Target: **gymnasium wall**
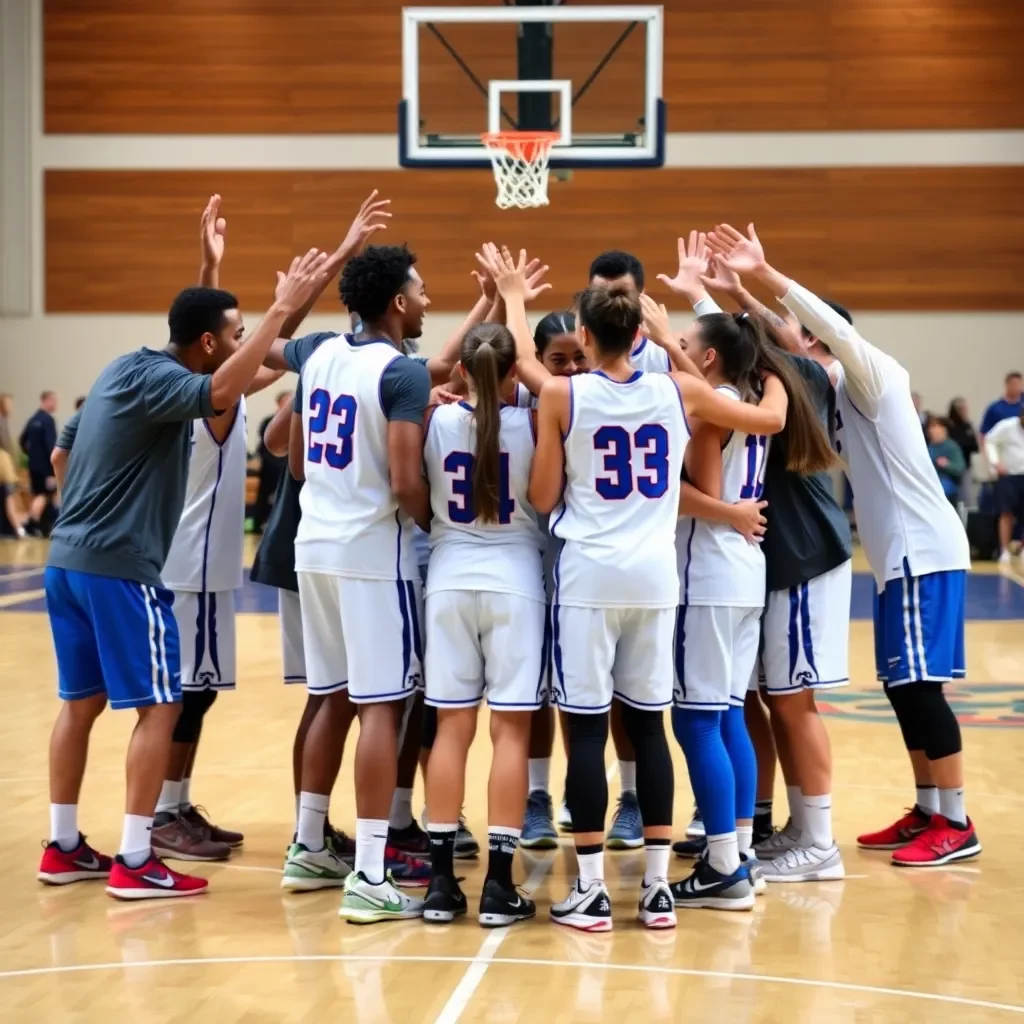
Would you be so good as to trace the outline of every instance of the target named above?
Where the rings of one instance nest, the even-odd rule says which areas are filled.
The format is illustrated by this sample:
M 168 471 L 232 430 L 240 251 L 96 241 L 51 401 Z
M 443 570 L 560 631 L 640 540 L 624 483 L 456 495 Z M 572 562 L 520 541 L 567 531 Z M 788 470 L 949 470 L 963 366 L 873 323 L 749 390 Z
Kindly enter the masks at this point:
M 167 303 L 197 273 L 197 218 L 210 192 L 221 192 L 230 229 L 222 282 L 238 293 L 251 323 L 270 299 L 274 271 L 300 248 L 335 245 L 358 201 L 374 186 L 393 198 L 392 238 L 416 249 L 433 303 L 423 349 L 437 347 L 473 300 L 472 251 L 485 238 L 526 246 L 552 265 L 553 306 L 581 287 L 591 255 L 611 245 L 636 250 L 652 273 L 672 270 L 675 232 L 719 220 L 754 221 L 780 267 L 852 308 L 864 333 L 902 360 L 932 408 L 961 392 L 978 408 L 997 393 L 1004 371 L 1024 361 L 1024 171 L 1024 6 L 1011 0 L 677 0 L 666 3 L 665 92 L 669 115 L 668 165 L 663 171 L 578 171 L 571 183 L 553 183 L 546 210 L 504 213 L 495 209 L 489 172 L 399 171 L 394 126 L 400 90 L 400 7 L 398 0 L 334 0 L 297 6 L 285 0 L 0 0 L 0 390 L 13 391 L 27 414 L 42 387 L 57 389 L 66 412 L 109 358 L 135 345 L 164 343 Z M 475 117 L 462 100 L 467 84 L 442 51 L 423 48 L 432 104 L 452 118 Z M 576 124 L 635 101 L 626 48 L 589 95 Z M 463 26 L 453 43 L 490 77 L 511 76 L 508 40 Z M 333 328 L 346 323 L 332 289 L 309 323 Z M 588 73 L 573 50 L 560 52 L 558 74 Z M 253 422 L 273 398 L 254 400 Z

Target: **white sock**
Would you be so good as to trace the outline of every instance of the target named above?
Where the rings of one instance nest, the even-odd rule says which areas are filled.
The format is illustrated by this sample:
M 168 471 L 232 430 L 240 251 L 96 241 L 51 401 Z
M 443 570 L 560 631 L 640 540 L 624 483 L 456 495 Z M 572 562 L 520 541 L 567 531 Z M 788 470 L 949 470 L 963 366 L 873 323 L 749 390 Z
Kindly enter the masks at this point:
M 728 877 L 735 873 L 740 865 L 738 845 L 736 832 L 707 836 L 708 860 L 712 867 L 721 874 Z
M 381 884 L 385 878 L 384 859 L 388 828 L 388 821 L 383 819 L 367 819 L 357 818 L 356 829 L 356 843 L 355 872 L 361 872 L 366 880 L 372 884 Z
M 619 760 L 620 789 L 622 793 L 636 793 L 636 765 L 635 761 L 627 761 Z
M 413 788 L 396 788 L 393 795 L 389 821 L 391 827 L 397 829 L 404 829 L 411 825 L 413 821 L 412 803 L 413 793 Z
M 69 853 L 78 848 L 79 842 L 79 832 L 77 818 L 78 804 L 54 804 L 50 803 L 50 842 L 56 842 L 62 851 Z
M 736 832 L 737 836 L 738 852 L 741 854 L 749 854 L 752 846 L 753 832 L 753 825 L 739 826 L 738 824 Z
M 119 853 L 129 868 L 139 868 L 148 860 L 151 854 L 151 834 L 153 823 L 153 817 L 125 814 L 124 819 L 122 837 Z
M 181 794 L 182 782 L 174 780 L 164 780 L 156 808 L 156 813 L 168 813 L 177 815 L 181 801 Z
M 299 811 L 297 827 L 297 842 L 312 851 L 321 851 L 324 847 L 324 827 L 329 805 L 329 794 L 320 794 L 303 791 L 300 795 Z
M 802 793 L 799 786 L 791 786 L 787 785 L 786 788 L 790 819 L 794 828 L 798 833 L 802 833 L 806 829 L 805 816 L 805 810 Z
M 808 836 L 815 847 L 825 850 L 830 849 L 833 844 L 831 813 L 831 794 L 803 796 L 804 805 L 805 823 L 803 835 Z
M 966 826 L 967 822 L 967 816 L 965 808 L 964 790 L 962 786 L 957 788 L 947 789 L 938 788 L 938 797 L 940 808 L 940 813 L 950 822 L 957 825 Z
M 657 845 L 645 844 L 645 870 L 643 881 L 645 887 L 651 885 L 655 879 L 667 880 L 668 867 L 671 853 L 671 845 L 667 842 Z
M 295 828 L 296 834 L 298 829 L 298 825 L 301 803 L 301 794 L 295 794 Z
M 934 785 L 929 785 L 921 786 L 919 784 L 916 788 L 916 805 L 928 815 L 935 815 L 940 813 L 940 800 L 938 787 Z
M 181 784 L 180 803 L 179 805 L 182 812 L 188 811 L 192 806 L 190 798 L 190 776 L 182 779 Z
M 550 766 L 551 758 L 529 758 L 528 763 L 528 792 L 540 791 L 550 793 L 549 786 Z
M 590 884 L 596 881 L 603 882 L 603 850 L 595 853 L 584 854 L 577 853 L 580 880 L 583 884 L 583 888 L 589 888 Z

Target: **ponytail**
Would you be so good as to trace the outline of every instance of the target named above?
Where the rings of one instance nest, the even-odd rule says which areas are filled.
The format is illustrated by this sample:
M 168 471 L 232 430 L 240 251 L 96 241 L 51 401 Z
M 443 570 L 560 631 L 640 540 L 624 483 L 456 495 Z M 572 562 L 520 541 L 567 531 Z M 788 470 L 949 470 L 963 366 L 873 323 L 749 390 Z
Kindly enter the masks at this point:
M 481 324 L 469 331 L 461 347 L 461 361 L 472 382 L 476 395 L 474 418 L 476 433 L 476 448 L 472 477 L 472 498 L 477 520 L 485 524 L 498 524 L 500 512 L 500 470 L 501 386 L 515 365 L 515 342 L 507 328 L 498 324 Z

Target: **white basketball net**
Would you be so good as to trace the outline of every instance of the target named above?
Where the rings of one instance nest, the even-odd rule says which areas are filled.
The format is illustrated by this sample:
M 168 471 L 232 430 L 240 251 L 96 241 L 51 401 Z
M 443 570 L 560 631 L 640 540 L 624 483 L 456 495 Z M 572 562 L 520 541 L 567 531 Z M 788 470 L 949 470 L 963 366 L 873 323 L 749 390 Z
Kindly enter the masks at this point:
M 496 205 L 502 209 L 518 208 L 522 209 L 541 207 L 549 204 L 548 194 L 550 148 L 559 137 L 557 133 L 507 133 L 486 134 L 482 138 L 490 156 L 497 187 Z

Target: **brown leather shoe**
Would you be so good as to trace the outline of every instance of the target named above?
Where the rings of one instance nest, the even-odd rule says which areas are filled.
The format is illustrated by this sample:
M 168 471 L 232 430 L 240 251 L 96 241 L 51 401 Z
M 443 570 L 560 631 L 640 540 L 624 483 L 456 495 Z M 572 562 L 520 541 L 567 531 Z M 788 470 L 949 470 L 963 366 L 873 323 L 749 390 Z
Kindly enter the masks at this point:
M 212 840 L 206 830 L 194 826 L 180 815 L 167 824 L 155 825 L 150 836 L 154 853 L 159 857 L 189 861 L 218 861 L 228 859 L 232 849 L 225 843 Z
M 213 841 L 226 844 L 232 848 L 241 847 L 244 841 L 244 834 L 236 831 L 227 830 L 213 824 L 205 816 L 203 808 L 191 805 L 187 811 L 182 811 L 181 816 L 191 825 L 196 828 L 205 829 L 208 835 Z

